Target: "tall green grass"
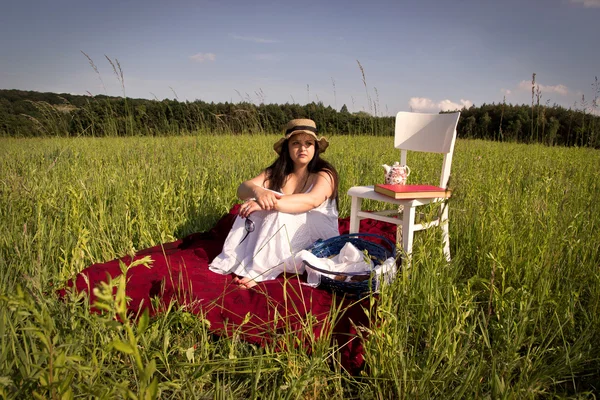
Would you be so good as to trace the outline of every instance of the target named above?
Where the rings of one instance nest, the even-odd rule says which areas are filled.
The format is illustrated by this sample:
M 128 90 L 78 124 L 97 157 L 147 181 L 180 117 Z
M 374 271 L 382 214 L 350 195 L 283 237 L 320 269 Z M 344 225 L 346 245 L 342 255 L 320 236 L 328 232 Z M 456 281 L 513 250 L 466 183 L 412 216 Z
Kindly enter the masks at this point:
M 88 265 L 210 228 L 236 202 L 235 190 L 240 181 L 253 176 L 272 161 L 274 136 L 221 136 L 203 135 L 173 138 L 0 139 L 0 395 L 9 398 L 109 397 L 216 398 L 503 398 L 584 397 L 600 390 L 600 339 L 600 185 L 597 180 L 598 151 L 461 140 L 457 142 L 451 179 L 450 222 L 452 262 L 447 264 L 442 253 L 440 232 L 431 230 L 416 236 L 412 267 L 401 272 L 394 284 L 384 290 L 376 308 L 370 309 L 375 323 L 361 331 L 365 336 L 366 366 L 361 376 L 350 376 L 339 367 L 339 351 L 327 336 L 313 342 L 309 350 L 292 345 L 298 333 L 284 332 L 280 341 L 289 343 L 287 352 L 277 352 L 275 346 L 255 347 L 234 338 L 212 338 L 206 322 L 174 304 L 157 318 L 124 319 L 124 282 L 116 279 L 117 297 L 107 296 L 111 285 L 100 291 L 105 315 L 90 314 L 87 302 L 58 301 L 52 290 Z M 331 145 L 325 156 L 340 172 L 340 215 L 349 215 L 349 199 L 344 195 L 350 186 L 383 181 L 382 163 L 399 159 L 392 138 L 330 137 Z M 440 157 L 409 155 L 412 183 L 436 183 L 439 176 Z M 311 322 L 306 321 L 306 334 L 310 336 Z

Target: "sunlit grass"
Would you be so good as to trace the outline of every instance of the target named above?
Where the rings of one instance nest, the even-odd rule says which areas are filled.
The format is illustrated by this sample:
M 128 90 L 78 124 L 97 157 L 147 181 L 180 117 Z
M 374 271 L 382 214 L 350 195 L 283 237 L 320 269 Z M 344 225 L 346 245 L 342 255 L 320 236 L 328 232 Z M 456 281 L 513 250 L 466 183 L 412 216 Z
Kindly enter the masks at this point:
M 310 356 L 305 349 L 290 347 L 289 352 L 276 352 L 274 347 L 260 348 L 230 339 L 212 339 L 203 320 L 175 307 L 141 327 L 132 322 L 130 329 L 107 316 L 91 315 L 85 302 L 58 302 L 51 290 L 93 262 L 101 262 L 212 227 L 234 203 L 237 184 L 255 175 L 273 160 L 275 136 L 196 136 L 169 138 L 41 139 L 0 139 L 0 326 L 0 393 L 8 397 L 57 397 L 62 394 L 109 397 L 158 392 L 163 397 L 300 397 L 304 398 L 525 397 L 565 396 L 599 390 L 600 343 L 600 185 L 597 180 L 600 152 L 588 150 L 458 140 L 452 168 L 450 212 L 451 264 L 444 263 L 439 232 L 432 230 L 416 236 L 413 264 L 382 295 L 365 345 L 367 364 L 361 377 L 350 377 L 336 363 L 337 352 L 326 337 L 315 343 Z M 344 195 L 352 185 L 383 182 L 383 164 L 399 159 L 391 137 L 330 137 L 331 144 L 325 156 L 340 172 L 340 215 L 349 215 L 349 199 Z M 436 184 L 441 158 L 408 155 L 412 182 Z M 129 344 L 133 336 L 137 344 L 132 355 L 114 349 L 115 339 Z M 107 306 L 116 315 L 120 304 L 108 301 Z M 281 340 L 294 340 L 292 331 Z

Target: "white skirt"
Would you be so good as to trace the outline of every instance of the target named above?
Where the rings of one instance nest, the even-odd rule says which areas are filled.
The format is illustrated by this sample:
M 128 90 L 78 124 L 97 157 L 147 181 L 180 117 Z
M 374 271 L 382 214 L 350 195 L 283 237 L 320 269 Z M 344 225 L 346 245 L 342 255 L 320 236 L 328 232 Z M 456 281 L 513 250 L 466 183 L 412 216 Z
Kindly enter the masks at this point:
M 328 199 L 320 206 L 305 213 L 293 214 L 274 211 L 257 211 L 248 216 L 254 225 L 254 229 L 251 233 L 246 230 L 246 219 L 237 216 L 224 244 L 223 251 L 212 262 L 209 267 L 211 271 L 221 274 L 233 273 L 237 275 L 250 278 L 258 282 L 274 279 L 283 272 L 298 273 L 304 273 L 304 265 L 295 265 L 294 260 L 296 253 L 306 248 L 318 239 L 326 239 L 339 235 L 338 224 L 338 213 L 334 201 Z

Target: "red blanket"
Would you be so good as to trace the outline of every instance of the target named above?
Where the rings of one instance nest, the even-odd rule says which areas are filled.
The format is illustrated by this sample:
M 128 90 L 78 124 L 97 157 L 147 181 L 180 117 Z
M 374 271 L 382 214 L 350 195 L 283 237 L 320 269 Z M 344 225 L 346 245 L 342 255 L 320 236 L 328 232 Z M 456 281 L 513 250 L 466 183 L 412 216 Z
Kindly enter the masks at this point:
M 210 261 L 219 254 L 239 209 L 238 204 L 208 232 L 196 233 L 177 241 L 156 246 L 138 252 L 134 258 L 127 256 L 120 259 L 126 264 L 148 255 L 153 259 L 152 268 L 148 269 L 142 265 L 131 268 L 127 274 L 128 281 L 126 293 L 131 300 L 128 306 L 133 313 L 137 313 L 141 307 L 149 307 L 152 314 L 161 310 L 152 308 L 150 298 L 159 297 L 162 304 L 168 304 L 174 300 L 191 312 L 198 314 L 203 313 L 214 333 L 230 335 L 235 329 L 248 342 L 260 344 L 275 338 L 279 332 L 293 330 L 302 331 L 303 321 L 309 312 L 313 317 L 313 330 L 316 338 L 333 327 L 333 336 L 341 348 L 342 365 L 353 374 L 359 371 L 363 363 L 362 344 L 356 337 L 355 326 L 368 324 L 368 319 L 362 308 L 367 305 L 346 300 L 343 304 L 343 312 L 332 327 L 328 320 L 332 306 L 339 305 L 341 300 L 327 292 L 301 284 L 301 278 L 296 276 L 281 276 L 275 280 L 260 283 L 250 290 L 240 289 L 232 283 L 233 276 L 213 273 L 208 268 Z M 75 287 L 77 291 L 86 291 L 100 282 L 106 280 L 107 274 L 114 278 L 121 274 L 118 259 L 104 263 L 94 264 L 81 272 L 66 286 Z M 362 220 L 360 231 L 382 235 L 395 242 L 395 225 L 369 220 Z M 347 218 L 338 220 L 340 234 L 348 233 L 350 223 Z M 90 302 L 94 303 L 95 295 L 89 293 Z M 63 297 L 66 293 L 64 288 L 60 293 Z

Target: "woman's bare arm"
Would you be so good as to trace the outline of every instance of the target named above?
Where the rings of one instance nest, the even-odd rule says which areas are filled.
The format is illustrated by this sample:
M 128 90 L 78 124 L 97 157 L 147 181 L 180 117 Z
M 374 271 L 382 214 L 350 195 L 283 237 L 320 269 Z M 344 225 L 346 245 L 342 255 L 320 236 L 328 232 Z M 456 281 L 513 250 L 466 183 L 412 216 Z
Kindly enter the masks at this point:
M 242 200 L 247 200 L 251 198 L 255 198 L 257 203 L 263 210 L 270 210 L 275 209 L 275 205 L 282 196 L 281 194 L 262 187 L 263 183 L 266 179 L 266 174 L 264 171 L 256 177 L 241 183 L 237 190 L 237 196 Z

